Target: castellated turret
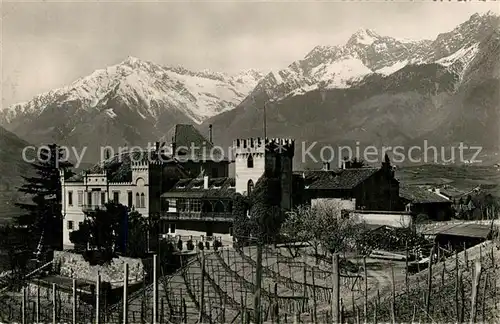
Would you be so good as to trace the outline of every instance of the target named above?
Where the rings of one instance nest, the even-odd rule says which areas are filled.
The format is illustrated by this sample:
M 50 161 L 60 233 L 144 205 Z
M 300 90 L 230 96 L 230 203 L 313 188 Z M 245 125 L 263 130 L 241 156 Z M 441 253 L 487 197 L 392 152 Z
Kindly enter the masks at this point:
M 236 192 L 246 195 L 250 194 L 258 180 L 265 172 L 270 175 L 281 178 L 282 184 L 282 207 L 287 209 L 291 207 L 291 200 L 293 159 L 295 147 L 295 141 L 292 139 L 278 138 L 250 138 L 246 139 L 237 139 L 233 141 L 233 151 L 235 162 Z
M 161 170 L 162 164 L 160 161 L 148 161 L 146 159 L 142 161 L 132 162 L 131 163 L 132 179 L 132 183 L 136 185 L 142 186 L 146 186 L 150 185 L 151 179 L 159 174 L 157 171 Z
M 293 157 L 294 153 L 295 146 L 295 142 L 293 139 L 279 138 L 265 138 L 256 137 L 258 138 L 238 139 L 233 140 L 233 151 L 235 155 L 252 153 L 256 154 L 260 153 L 264 154 L 267 148 L 267 152 L 275 152 Z

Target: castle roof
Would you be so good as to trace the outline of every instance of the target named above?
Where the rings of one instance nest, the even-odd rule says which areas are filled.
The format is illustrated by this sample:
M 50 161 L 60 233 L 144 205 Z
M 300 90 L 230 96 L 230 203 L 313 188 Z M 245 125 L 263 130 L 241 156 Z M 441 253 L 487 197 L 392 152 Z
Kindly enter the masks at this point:
M 167 198 L 230 198 L 235 192 L 235 178 L 224 177 L 220 178 L 208 178 L 208 189 L 204 189 L 204 178 L 188 178 L 179 180 L 169 191 L 162 194 L 162 197 Z
M 175 156 L 182 160 L 186 159 L 195 161 L 204 160 L 210 160 L 221 161 L 226 159 L 220 150 L 212 150 L 215 146 L 191 124 L 177 124 L 172 127 L 162 139 L 172 144 L 175 144 L 175 149 L 179 151 Z M 179 154 L 187 149 L 187 155 Z
M 369 178 L 374 174 L 380 170 L 380 168 L 350 168 L 346 169 L 324 170 L 313 170 L 297 171 L 293 174 L 303 176 L 305 180 L 305 184 L 308 189 L 325 190 L 348 190 L 354 188 Z

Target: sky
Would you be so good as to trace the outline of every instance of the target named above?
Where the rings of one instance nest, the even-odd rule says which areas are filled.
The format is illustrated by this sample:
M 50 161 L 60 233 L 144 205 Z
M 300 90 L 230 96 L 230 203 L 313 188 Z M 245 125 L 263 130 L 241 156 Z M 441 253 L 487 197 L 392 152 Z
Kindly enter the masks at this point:
M 317 45 L 334 45 L 346 43 L 348 37 L 361 28 L 371 28 L 381 35 L 411 39 L 433 39 L 440 33 L 449 31 L 477 12 L 499 12 L 499 3 L 494 1 L 451 2 L 413 1 L 299 1 L 292 2 L 236 1 L 126 1 L 32 1 L 28 2 L 3 0 L 1 33 L 2 107 L 29 100 L 35 95 L 70 84 L 77 79 L 90 74 L 95 70 L 116 64 L 131 56 L 163 65 L 180 65 L 188 69 L 235 73 L 248 69 L 256 69 L 264 72 L 285 67 L 294 61 L 302 58 Z

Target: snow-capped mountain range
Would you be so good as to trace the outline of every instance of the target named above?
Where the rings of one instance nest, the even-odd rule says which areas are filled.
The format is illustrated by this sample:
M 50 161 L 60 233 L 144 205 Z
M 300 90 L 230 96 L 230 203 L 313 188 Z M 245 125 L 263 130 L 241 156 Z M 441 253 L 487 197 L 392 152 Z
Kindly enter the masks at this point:
M 436 63 L 447 67 L 461 75 L 477 52 L 478 44 L 488 33 L 494 25 L 498 26 L 498 16 L 491 11 L 482 15 L 474 14 L 470 19 L 449 32 L 438 35 L 434 41 L 428 40 L 417 41 L 401 40 L 387 36 L 382 36 L 370 29 L 360 29 L 351 36 L 344 46 L 317 46 L 301 60 L 294 62 L 284 69 L 269 73 L 256 88 L 255 93 L 263 90 L 276 101 L 290 95 L 300 95 L 316 89 L 331 89 L 348 88 L 354 83 L 360 81 L 366 76 L 374 74 L 389 75 L 409 65 Z
M 244 71 L 236 75 L 229 75 L 222 73 L 207 71 L 193 72 L 181 67 L 165 67 L 133 57 L 129 57 L 122 62 L 104 69 L 97 70 L 90 75 L 77 80 L 68 86 L 38 95 L 28 102 L 16 104 L 7 108 L 3 113 L 3 123 L 8 123 L 21 116 L 42 114 L 45 108 L 56 102 L 59 104 L 63 101 L 70 102 L 77 100 L 82 103 L 82 109 L 90 109 L 105 106 L 112 95 L 121 97 L 130 106 L 136 106 L 139 101 L 144 104 L 138 113 L 144 119 L 149 117 L 156 118 L 165 107 L 184 113 L 196 123 L 200 123 L 207 118 L 231 109 L 241 102 L 263 76 L 260 72 L 253 70 Z M 116 115 L 112 106 L 105 111 L 111 119 Z
M 181 67 L 166 67 L 131 57 L 116 65 L 97 71 L 65 87 L 39 95 L 27 102 L 13 105 L 0 111 L 0 124 L 23 139 L 36 144 L 51 141 L 67 145 L 81 146 L 120 145 L 139 145 L 160 137 L 175 123 L 197 123 L 204 129 L 207 123 L 214 123 L 214 133 L 220 138 L 231 138 L 236 135 L 252 135 L 253 130 L 259 129 L 260 108 L 271 99 L 278 105 L 296 108 L 282 108 L 276 111 L 277 127 L 285 127 L 279 136 L 307 137 L 305 124 L 300 124 L 310 119 L 304 107 L 325 105 L 323 112 L 311 111 L 322 118 L 311 121 L 310 127 L 319 131 L 318 122 L 345 124 L 344 135 L 361 136 L 348 128 L 371 129 L 360 120 L 368 122 L 375 111 L 386 116 L 372 125 L 373 130 L 383 124 L 382 119 L 396 125 L 414 114 L 422 123 L 408 122 L 404 135 L 400 129 L 387 136 L 408 139 L 423 134 L 409 127 L 413 125 L 425 125 L 427 132 L 448 116 L 448 111 L 444 107 L 452 94 L 469 82 L 487 74 L 488 80 L 499 77 L 495 58 L 497 39 L 491 36 L 499 33 L 499 15 L 489 12 L 482 15 L 476 14 L 449 32 L 440 34 L 433 40 L 408 41 L 380 35 L 371 29 L 360 29 L 342 46 L 317 46 L 302 59 L 294 62 L 285 68 L 265 74 L 252 70 L 233 75 L 206 71 L 193 72 Z M 335 93 L 334 102 L 341 95 L 348 99 L 355 90 L 358 97 L 340 102 L 325 104 L 325 93 Z M 328 120 L 332 107 L 341 104 L 350 117 L 342 120 L 336 113 Z M 323 93 L 319 103 L 313 98 L 318 91 Z M 357 102 L 358 98 L 371 99 L 370 104 Z M 301 134 L 289 129 L 296 122 Z M 491 66 L 478 72 L 485 61 Z M 401 94 L 389 98 L 390 91 Z M 413 110 L 406 110 L 405 105 L 410 105 Z M 294 115 L 301 115 L 296 121 Z M 420 93 L 418 99 L 414 93 Z
M 267 106 L 267 135 L 275 137 L 284 136 L 300 139 L 305 143 L 315 143 L 318 150 L 323 145 L 351 145 L 414 146 L 422 146 L 424 142 L 448 150 L 461 144 L 483 147 L 483 153 L 500 152 L 500 59 L 500 39 L 499 16 L 489 12 L 483 15 L 475 14 L 449 32 L 438 35 L 435 40 L 413 41 L 400 40 L 386 36 L 381 36 L 372 30 L 360 30 L 352 35 L 344 46 L 317 46 L 303 59 L 292 63 L 286 68 L 266 75 L 244 101 L 233 110 L 222 113 L 204 122 L 201 129 L 212 123 L 215 138 L 225 138 L 262 136 L 263 107 Z

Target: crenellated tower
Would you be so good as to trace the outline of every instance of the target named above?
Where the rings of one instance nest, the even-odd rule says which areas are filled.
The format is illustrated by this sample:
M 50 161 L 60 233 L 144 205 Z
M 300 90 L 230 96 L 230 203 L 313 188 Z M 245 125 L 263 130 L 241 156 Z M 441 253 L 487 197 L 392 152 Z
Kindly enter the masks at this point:
M 134 205 L 141 210 L 138 210 L 146 215 L 152 212 L 158 212 L 160 209 L 160 203 L 158 198 L 161 193 L 162 179 L 162 171 L 163 163 L 159 161 L 149 161 L 145 160 L 131 163 L 132 179 L 132 185 L 136 187 L 134 188 L 135 194 L 135 200 Z M 143 194 L 145 198 L 142 198 Z
M 149 185 L 149 162 L 145 161 L 140 161 L 136 162 L 132 162 L 131 164 L 132 178 L 132 183 L 138 186 L 145 186 Z
M 291 195 L 292 196 L 293 159 L 295 147 L 295 141 L 292 139 L 278 138 L 251 138 L 247 139 L 237 139 L 233 141 L 233 149 L 235 161 L 236 192 L 247 195 L 252 191 L 258 180 L 264 173 L 281 178 L 282 197 L 281 202 L 283 208 L 288 209 L 292 207 Z

